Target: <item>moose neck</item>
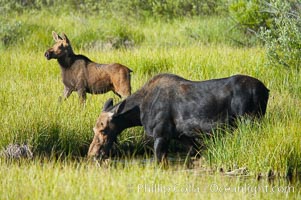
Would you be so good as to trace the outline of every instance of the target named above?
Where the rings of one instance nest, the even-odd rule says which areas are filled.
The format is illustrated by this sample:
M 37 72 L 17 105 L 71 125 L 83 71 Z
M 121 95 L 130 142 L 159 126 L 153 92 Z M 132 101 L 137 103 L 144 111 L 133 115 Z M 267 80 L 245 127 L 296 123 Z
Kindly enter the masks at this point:
M 71 67 L 71 66 L 73 63 L 75 59 L 75 55 L 71 49 L 70 53 L 69 51 L 68 54 L 62 56 L 57 59 L 60 65 L 63 69 L 67 69 L 67 68 Z
M 140 118 L 140 101 L 134 97 L 136 95 L 132 95 L 125 100 L 124 99 L 125 103 L 124 107 L 118 116 L 116 116 L 116 126 L 117 126 L 119 131 L 117 132 L 121 133 L 124 130 L 128 128 L 138 126 L 142 126 Z

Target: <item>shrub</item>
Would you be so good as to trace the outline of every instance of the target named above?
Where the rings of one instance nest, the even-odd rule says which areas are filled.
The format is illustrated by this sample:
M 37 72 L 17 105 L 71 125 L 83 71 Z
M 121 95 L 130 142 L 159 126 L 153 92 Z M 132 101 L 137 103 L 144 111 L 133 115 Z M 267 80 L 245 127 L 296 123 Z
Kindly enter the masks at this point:
M 231 16 L 233 17 L 234 21 L 247 30 L 251 31 L 251 32 L 259 30 L 260 27 L 269 27 L 270 16 L 268 13 L 264 12 L 264 3 L 261 2 L 263 1 L 257 0 L 251 0 L 253 1 L 245 0 L 240 0 L 238 1 L 232 1 L 229 5 L 229 11 Z
M 76 44 L 82 43 L 85 48 L 96 49 L 111 49 L 130 48 L 143 42 L 145 38 L 144 34 L 137 28 L 130 24 L 122 24 L 122 22 L 118 21 L 112 19 L 110 23 L 101 24 L 94 30 L 89 29 L 81 33 L 80 36 L 77 37 L 72 41 Z
M 151 12 L 153 15 L 161 17 L 163 16 L 170 18 L 181 16 L 191 16 L 210 15 L 217 14 L 224 10 L 224 2 L 221 0 L 216 1 L 210 0 L 205 0 L 201 1 L 195 0 L 167 0 L 151 1 L 149 0 L 148 3 L 150 4 Z
M 88 15 L 92 12 L 101 14 L 102 13 L 109 13 L 116 16 L 116 13 L 121 14 L 125 16 L 132 16 L 147 17 L 151 16 L 172 18 L 177 17 L 187 16 L 208 15 L 219 14 L 227 10 L 225 5 L 226 0 L 134 0 L 130 1 L 118 0 L 103 0 L 99 1 L 91 0 L 67 0 L 69 1 L 59 0 L 55 1 L 51 0 L 2 0 L 0 3 L 0 11 L 9 13 L 13 10 L 20 13 L 28 9 L 40 9 L 44 7 L 52 7 L 50 6 L 58 7 L 62 10 L 71 12 L 69 11 L 73 10 L 80 11 L 85 11 L 89 10 Z
M 42 6 L 51 5 L 51 2 L 53 1 L 39 0 L 1 0 L 0 3 L 0 12 L 6 12 L 10 13 L 12 11 L 16 11 L 20 13 L 27 9 L 41 9 Z
M 22 31 L 24 31 L 24 26 L 22 22 L 18 21 L 17 21 L 10 23 L 5 23 L 3 20 L 0 27 L 0 47 L 5 48 L 17 43 L 20 39 L 21 40 Z
M 299 64 L 301 60 L 301 20 L 300 22 L 301 17 L 300 12 L 301 10 L 299 1 L 295 0 L 289 1 L 274 0 L 264 1 L 255 0 L 251 1 L 245 0 L 241 0 L 230 3 L 229 10 L 234 20 L 238 26 L 244 28 L 246 33 L 251 33 L 257 36 L 262 41 L 266 48 L 269 65 L 279 65 L 294 68 L 299 68 Z
M 285 1 L 276 0 L 269 4 L 267 4 L 268 13 L 270 14 L 273 20 L 272 21 L 270 28 L 262 27 L 259 31 L 258 35 L 265 45 L 268 57 L 268 61 L 270 65 L 279 65 L 296 69 L 300 68 L 301 56 L 301 20 L 300 22 L 301 17 L 300 12 L 301 8 Z

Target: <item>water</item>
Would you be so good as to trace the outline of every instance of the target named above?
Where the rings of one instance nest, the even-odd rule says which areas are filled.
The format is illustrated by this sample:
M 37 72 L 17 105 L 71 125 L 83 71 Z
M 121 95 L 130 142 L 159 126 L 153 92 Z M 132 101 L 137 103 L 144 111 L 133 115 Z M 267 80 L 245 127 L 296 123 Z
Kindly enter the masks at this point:
M 165 195 L 183 195 L 183 197 L 192 196 L 201 198 L 236 199 L 246 198 L 257 199 L 301 199 L 301 184 L 299 179 L 295 178 L 290 180 L 277 174 L 272 176 L 268 172 L 264 174 L 255 174 L 251 172 L 245 167 L 238 167 L 235 169 L 229 171 L 221 169 L 214 169 L 202 164 L 202 160 L 198 159 L 193 159 L 189 160 L 184 156 L 173 155 L 168 158 L 168 167 L 163 167 L 156 164 L 153 158 L 142 158 L 120 159 L 113 159 L 107 162 L 110 166 L 118 166 L 124 168 L 131 168 L 133 165 L 147 169 L 147 173 L 154 173 L 154 176 L 160 176 L 161 178 L 143 180 L 137 184 L 131 184 L 131 191 L 138 193 L 148 194 Z M 177 177 L 185 177 L 185 180 L 181 179 Z M 170 180 L 166 177 L 175 177 Z

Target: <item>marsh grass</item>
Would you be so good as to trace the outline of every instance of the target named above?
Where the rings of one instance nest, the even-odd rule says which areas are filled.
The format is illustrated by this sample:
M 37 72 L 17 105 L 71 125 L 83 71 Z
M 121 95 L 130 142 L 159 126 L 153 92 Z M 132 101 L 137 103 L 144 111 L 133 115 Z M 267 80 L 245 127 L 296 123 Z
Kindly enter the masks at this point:
M 300 132 L 300 114 L 296 106 L 300 105 L 299 82 L 298 74 L 284 70 L 280 72 L 275 69 L 264 66 L 263 51 L 259 48 L 240 49 L 225 46 L 203 45 L 201 46 L 151 49 L 147 48 L 139 48 L 127 51 L 121 50 L 98 52 L 89 52 L 89 57 L 96 61 L 108 63 L 113 61 L 122 63 L 128 66 L 133 70 L 132 83 L 133 91 L 137 90 L 152 76 L 160 72 L 168 72 L 178 74 L 192 80 L 202 80 L 222 77 L 239 73 L 252 75 L 264 81 L 271 92 L 266 116 L 263 121 L 252 124 L 242 121 L 236 130 L 208 141 L 208 149 L 206 153 L 211 163 L 230 168 L 235 164 L 248 167 L 255 172 L 266 171 L 271 168 L 284 174 L 292 167 L 296 173 L 300 171 L 298 163 L 299 158 L 300 143 L 298 139 Z M 86 152 L 93 135 L 92 128 L 102 108 L 103 103 L 112 96 L 115 103 L 120 100 L 111 93 L 103 95 L 88 95 L 87 103 L 84 108 L 79 104 L 76 92 L 65 102 L 59 103 L 58 98 L 61 94 L 63 87 L 59 76 L 60 70 L 56 61 L 47 61 L 43 57 L 42 51 L 37 53 L 31 52 L 21 59 L 17 56 L 22 52 L 5 51 L 2 57 L 2 66 L 10 66 L 2 69 L 1 101 L 2 123 L 1 131 L 3 136 L 1 142 L 2 147 L 12 142 L 26 142 L 32 145 L 34 150 L 38 154 L 54 154 L 69 156 L 84 156 Z M 141 151 L 144 141 L 142 128 L 126 130 L 120 137 L 120 144 L 128 144 L 132 148 L 136 146 Z
M 0 148 L 12 143 L 27 143 L 32 146 L 35 157 L 33 161 L 15 162 L 9 163 L 1 158 L 0 180 L 0 199 L 89 199 L 160 198 L 220 198 L 261 198 L 266 199 L 291 197 L 300 198 L 300 187 L 297 182 L 295 192 L 285 193 L 262 192 L 256 195 L 249 192 L 234 193 L 209 191 L 211 183 L 234 187 L 246 183 L 252 186 L 263 185 L 267 182 L 256 182 L 255 177 L 260 173 L 266 174 L 269 170 L 273 170 L 280 177 L 292 176 L 299 177 L 301 172 L 300 108 L 301 91 L 300 72 L 266 65 L 264 51 L 260 46 L 240 47 L 228 39 L 233 32 L 224 32 L 228 20 L 220 17 L 183 19 L 167 21 L 151 19 L 140 21 L 115 17 L 93 16 L 88 17 L 77 13 L 64 13 L 55 16 L 52 9 L 13 16 L 1 16 L 0 20 L 8 29 L 1 27 L 0 92 Z M 119 143 L 116 148 L 121 156 L 116 159 L 126 159 L 112 166 L 98 168 L 84 159 L 93 136 L 92 129 L 105 101 L 112 96 L 115 104 L 120 100 L 112 93 L 101 95 L 88 95 L 86 106 L 80 106 L 76 92 L 66 101 L 59 103 L 58 99 L 63 90 L 59 66 L 55 60 L 47 61 L 42 54 L 53 44 L 51 30 L 67 33 L 76 53 L 87 55 L 91 59 L 100 63 L 120 62 L 132 69 L 132 88 L 134 93 L 152 76 L 160 72 L 174 73 L 192 80 L 203 80 L 228 76 L 239 73 L 251 75 L 263 81 L 270 90 L 270 97 L 265 118 L 260 122 L 251 123 L 247 120 L 242 120 L 233 132 L 217 133 L 211 138 L 205 139 L 206 149 L 200 153 L 203 158 L 197 163 L 202 167 L 189 171 L 185 164 L 172 165 L 170 169 L 164 170 L 153 166 L 152 162 L 141 165 L 138 158 L 142 152 L 149 152 L 142 157 L 147 159 L 152 157 L 152 149 L 145 140 L 145 133 L 141 127 L 126 130 L 119 137 Z M 170 192 L 166 193 L 138 192 L 138 184 L 159 184 L 168 186 L 193 184 L 200 187 L 203 192 Z M 246 182 L 236 177 L 231 179 L 215 173 L 221 168 L 231 170 L 237 167 L 247 167 L 252 178 Z M 109 38 L 126 38 L 135 42 L 130 48 L 123 46 L 119 48 L 103 48 L 102 44 L 108 43 Z M 12 36 L 12 43 L 3 44 L 3 33 Z M 290 184 L 279 178 L 276 186 L 287 186 Z M 236 37 L 241 39 L 240 32 L 235 32 Z M 45 18 L 52 19 L 45 22 Z M 97 46 L 99 40 L 101 45 Z
M 26 161 L 17 163 L 6 163 L 1 160 L 1 164 L 0 179 L 1 177 L 0 195 L 1 199 L 109 199 L 146 199 L 150 198 L 161 199 L 171 198 L 175 199 L 192 198 L 220 199 L 247 198 L 273 199 L 296 198 L 301 194 L 298 190 L 299 185 L 286 185 L 286 179 L 280 179 L 276 182 L 270 183 L 266 180 L 258 181 L 248 177 L 229 177 L 219 174 L 197 170 L 189 170 L 177 167 L 172 167 L 167 170 L 162 169 L 149 162 L 144 163 L 134 160 L 124 160 L 123 162 L 113 163 L 99 167 L 85 161 L 74 162 L 68 161 L 60 161 L 41 159 L 36 159 L 30 162 Z

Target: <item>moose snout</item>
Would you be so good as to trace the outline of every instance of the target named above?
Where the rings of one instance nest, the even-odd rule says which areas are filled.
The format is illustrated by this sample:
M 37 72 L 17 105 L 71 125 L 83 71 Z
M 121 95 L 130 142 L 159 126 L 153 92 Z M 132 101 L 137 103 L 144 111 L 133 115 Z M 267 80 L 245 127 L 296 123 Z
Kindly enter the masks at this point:
M 46 51 L 44 55 L 47 59 L 48 60 L 52 59 L 51 58 L 51 53 L 48 51 Z
M 101 162 L 107 159 L 108 159 L 108 155 L 103 151 L 101 149 L 96 152 L 89 152 L 88 154 L 88 158 L 92 160 L 97 162 Z

